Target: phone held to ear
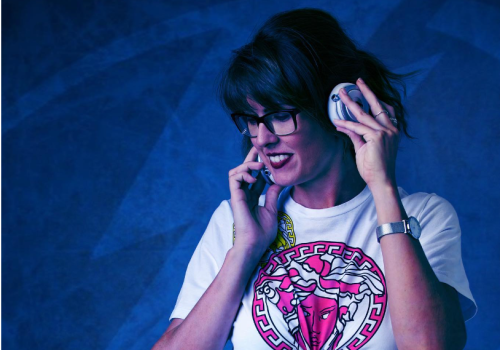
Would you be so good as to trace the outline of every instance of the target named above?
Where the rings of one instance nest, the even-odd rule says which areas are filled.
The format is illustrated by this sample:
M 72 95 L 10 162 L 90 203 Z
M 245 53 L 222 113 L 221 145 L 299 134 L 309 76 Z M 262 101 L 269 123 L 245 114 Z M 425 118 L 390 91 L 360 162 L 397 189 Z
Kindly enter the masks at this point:
M 330 94 L 328 101 L 328 111 L 330 120 L 346 120 L 356 122 L 358 121 L 355 116 L 345 105 L 341 100 L 339 94 L 341 88 L 344 88 L 347 93 L 352 100 L 362 107 L 362 108 L 367 114 L 369 111 L 369 105 L 356 84 L 346 83 L 341 83 L 334 87 Z M 275 183 L 271 173 L 265 165 L 261 172 L 266 182 L 270 185 Z M 262 161 L 259 155 L 258 162 Z
M 265 165 L 261 171 L 261 173 L 267 184 L 272 185 L 275 183 L 272 174 L 266 166 Z M 258 162 L 262 162 L 262 161 L 259 155 L 258 158 Z

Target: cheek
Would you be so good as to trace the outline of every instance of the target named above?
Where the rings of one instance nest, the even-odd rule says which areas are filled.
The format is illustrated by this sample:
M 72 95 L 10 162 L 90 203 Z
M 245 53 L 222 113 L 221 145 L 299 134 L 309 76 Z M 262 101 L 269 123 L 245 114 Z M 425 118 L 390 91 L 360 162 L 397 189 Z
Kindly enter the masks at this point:
M 256 144 L 255 138 L 250 138 L 249 140 L 251 141 L 245 140 L 242 142 L 246 143 L 247 148 L 255 147 L 255 148 L 259 149 L 259 148 Z
M 255 138 L 251 138 L 249 142 L 248 140 L 246 146 L 247 151 L 247 155 L 253 146 L 259 153 L 259 157 L 262 153 L 263 155 L 262 148 L 255 142 Z
M 334 142 L 326 142 L 326 140 L 312 137 L 299 145 L 295 146 L 300 150 L 300 157 L 301 165 L 305 168 L 310 169 L 314 167 L 321 166 L 324 162 L 331 163 L 332 150 L 336 150 L 337 146 Z

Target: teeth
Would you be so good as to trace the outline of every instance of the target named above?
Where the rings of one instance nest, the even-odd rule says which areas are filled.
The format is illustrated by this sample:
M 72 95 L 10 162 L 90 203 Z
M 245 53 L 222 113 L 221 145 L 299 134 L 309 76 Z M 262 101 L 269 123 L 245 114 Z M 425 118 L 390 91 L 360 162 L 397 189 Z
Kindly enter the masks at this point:
M 289 158 L 289 155 L 278 155 L 276 156 L 271 156 L 269 157 L 271 162 L 276 163 L 277 163 L 286 159 Z

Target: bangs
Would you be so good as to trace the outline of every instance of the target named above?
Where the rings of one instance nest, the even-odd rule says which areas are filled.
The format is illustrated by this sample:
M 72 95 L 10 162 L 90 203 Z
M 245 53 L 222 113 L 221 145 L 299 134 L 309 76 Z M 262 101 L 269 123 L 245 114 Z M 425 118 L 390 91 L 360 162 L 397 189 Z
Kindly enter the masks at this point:
M 289 105 L 303 110 L 311 108 L 311 90 L 305 88 L 312 85 L 315 74 L 311 74 L 311 68 L 306 58 L 302 56 L 301 51 L 289 52 L 292 46 L 282 47 L 276 47 L 280 44 L 267 42 L 259 46 L 249 44 L 235 51 L 227 70 L 222 75 L 218 89 L 218 94 L 221 104 L 228 114 L 236 112 L 250 112 L 254 110 L 247 101 L 247 97 L 268 109 L 273 110 L 283 109 L 283 105 Z M 290 60 L 290 57 L 295 57 L 295 60 Z M 311 89 L 315 90 L 313 85 Z

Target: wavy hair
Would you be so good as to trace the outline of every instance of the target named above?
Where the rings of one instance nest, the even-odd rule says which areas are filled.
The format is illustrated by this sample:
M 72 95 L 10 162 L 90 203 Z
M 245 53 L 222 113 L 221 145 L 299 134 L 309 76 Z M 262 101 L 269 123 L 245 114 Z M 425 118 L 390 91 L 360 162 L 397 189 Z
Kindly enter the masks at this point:
M 404 79 L 416 73 L 397 74 L 388 70 L 382 62 L 370 53 L 357 48 L 355 44 L 347 35 L 333 16 L 322 10 L 310 8 L 304 8 L 276 14 L 266 21 L 253 37 L 251 42 L 233 51 L 227 66 L 221 71 L 216 89 L 218 99 L 227 113 L 249 111 L 253 110 L 247 101 L 247 97 L 271 110 L 278 110 L 284 105 L 291 105 L 299 109 L 302 113 L 316 120 L 325 128 L 344 141 L 345 148 L 350 150 L 351 156 L 355 156 L 354 147 L 348 136 L 337 131 L 328 118 L 327 101 L 332 88 L 340 83 L 347 82 L 354 83 L 360 76 L 380 100 L 392 106 L 398 121 L 397 128 L 410 138 L 414 138 L 407 131 L 406 113 L 398 87 L 406 94 Z M 242 151 L 245 156 L 252 145 L 250 138 L 244 136 Z

